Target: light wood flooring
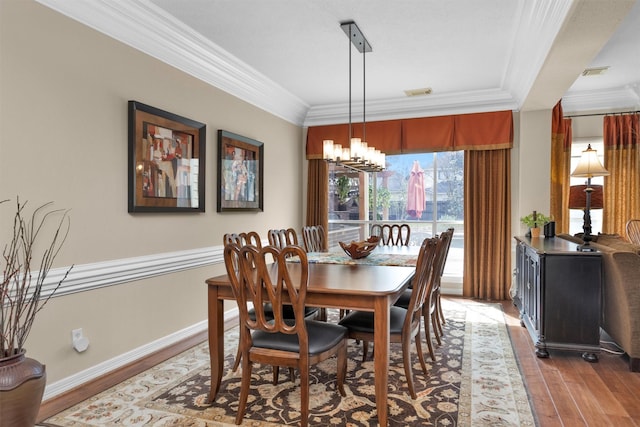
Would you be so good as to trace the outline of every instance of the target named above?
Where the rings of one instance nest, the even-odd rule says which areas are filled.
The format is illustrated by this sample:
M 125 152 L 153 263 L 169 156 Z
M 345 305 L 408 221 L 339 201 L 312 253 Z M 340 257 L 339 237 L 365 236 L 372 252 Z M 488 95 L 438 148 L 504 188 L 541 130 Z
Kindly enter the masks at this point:
M 550 351 L 550 357 L 542 359 L 535 357 L 535 348 L 528 332 L 520 324 L 518 313 L 511 301 L 503 301 L 502 305 L 505 312 L 514 350 L 524 375 L 524 379 L 540 426 L 571 426 L 613 426 L 620 427 L 631 426 L 640 427 L 640 373 L 629 372 L 628 357 L 601 352 L 597 363 L 590 363 L 583 360 L 579 352 Z M 615 348 L 607 344 L 607 348 Z
M 640 427 L 640 373 L 629 372 L 627 357 L 602 352 L 598 363 L 588 363 L 576 352 L 550 351 L 550 358 L 540 359 L 535 356 L 533 344 L 527 331 L 520 324 L 518 313 L 511 301 L 503 301 L 503 306 L 516 355 L 524 374 L 524 378 L 540 427 L 555 426 L 575 427 L 580 426 L 611 426 L 622 427 L 629 426 Z M 159 363 L 204 340 L 206 335 L 202 334 L 173 347 L 162 351 L 84 386 L 43 403 L 38 419 L 41 421 L 85 399 Z

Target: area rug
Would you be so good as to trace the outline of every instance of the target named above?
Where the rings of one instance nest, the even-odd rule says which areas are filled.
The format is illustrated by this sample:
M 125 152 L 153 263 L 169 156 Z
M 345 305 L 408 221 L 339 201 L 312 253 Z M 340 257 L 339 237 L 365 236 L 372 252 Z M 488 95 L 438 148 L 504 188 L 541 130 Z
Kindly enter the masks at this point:
M 427 357 L 429 376 L 423 374 L 413 345 L 412 350 L 414 381 L 418 395 L 416 400 L 411 399 L 406 386 L 400 344 L 391 344 L 388 401 L 390 426 L 534 426 L 535 421 L 513 352 L 500 305 L 445 298 L 443 302 L 446 321 L 442 345 L 435 347 L 436 362 Z M 207 404 L 210 382 L 208 344 L 203 343 L 114 387 L 46 420 L 42 425 L 54 427 L 83 426 L 235 426 L 241 372 L 231 373 L 237 342 L 237 327 L 225 334 L 225 375 L 215 402 Z M 341 397 L 335 387 L 336 362 L 333 358 L 312 367 L 310 374 L 310 426 L 364 426 L 377 425 L 375 386 L 375 374 L 371 358 L 361 363 L 362 346 L 350 340 L 347 378 L 345 383 L 346 397 Z M 300 425 L 298 379 L 292 382 L 287 371 L 282 369 L 278 385 L 271 385 L 272 371 L 270 366 L 254 365 L 251 390 L 243 425 L 257 427 Z M 330 309 L 330 316 L 337 315 Z

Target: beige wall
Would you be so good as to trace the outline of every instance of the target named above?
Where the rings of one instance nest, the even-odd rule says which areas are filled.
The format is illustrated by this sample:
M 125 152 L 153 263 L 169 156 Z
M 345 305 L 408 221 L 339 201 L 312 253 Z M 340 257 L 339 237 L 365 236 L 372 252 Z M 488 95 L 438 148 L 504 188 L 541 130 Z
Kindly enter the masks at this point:
M 269 114 L 30 0 L 0 0 L 0 199 L 20 197 L 34 205 L 53 200 L 56 207 L 71 209 L 72 231 L 54 267 L 77 266 L 108 261 L 117 264 L 136 257 L 219 246 L 224 232 L 252 229 L 266 237 L 266 230 L 273 227 L 301 227 L 302 211 L 301 157 L 303 148 L 301 128 Z M 220 263 L 56 298 L 40 313 L 27 345 L 29 355 L 47 364 L 49 384 L 76 373 L 207 319 L 205 278 L 224 272 Z M 207 124 L 205 214 L 127 214 L 127 100 L 135 100 Z M 218 128 L 262 141 L 265 145 L 265 200 L 263 213 L 216 214 L 215 191 Z M 81 326 L 92 343 L 87 352 L 80 354 L 71 349 L 70 331 Z M 11 221 L 10 209 L 2 208 L 0 237 L 5 238 Z

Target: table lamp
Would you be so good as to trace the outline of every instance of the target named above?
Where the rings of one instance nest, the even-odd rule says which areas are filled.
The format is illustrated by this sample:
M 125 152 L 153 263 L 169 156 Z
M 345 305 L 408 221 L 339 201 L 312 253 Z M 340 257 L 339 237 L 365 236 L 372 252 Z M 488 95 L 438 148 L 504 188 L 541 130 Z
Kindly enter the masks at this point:
M 598 159 L 596 150 L 593 150 L 589 144 L 586 150 L 583 150 L 579 163 L 571 174 L 572 177 L 586 177 L 587 181 L 586 185 L 578 186 L 571 186 L 570 193 L 569 207 L 575 209 L 584 209 L 583 240 L 583 244 L 578 246 L 578 251 L 595 251 L 589 244 L 592 240 L 591 231 L 591 223 L 590 210 L 593 208 L 602 208 L 603 194 L 603 190 L 601 185 L 591 185 L 591 178 L 599 176 L 608 176 L 609 172 L 605 169 Z

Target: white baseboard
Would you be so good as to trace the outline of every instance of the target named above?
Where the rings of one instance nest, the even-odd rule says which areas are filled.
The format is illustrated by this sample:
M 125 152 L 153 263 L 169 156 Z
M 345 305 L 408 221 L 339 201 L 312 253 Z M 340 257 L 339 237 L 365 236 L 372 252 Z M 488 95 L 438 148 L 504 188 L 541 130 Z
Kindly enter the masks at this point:
M 79 372 L 66 378 L 47 385 L 44 392 L 43 401 L 50 399 L 80 386 L 118 369 L 126 365 L 141 359 L 155 352 L 172 345 L 182 340 L 207 330 L 208 325 L 208 321 L 204 320 L 196 324 L 149 343 L 123 354 Z M 233 322 L 238 317 L 238 309 L 234 308 L 225 312 L 224 317 L 225 324 Z M 238 324 L 236 320 L 233 324 Z

